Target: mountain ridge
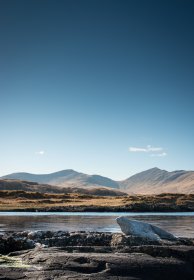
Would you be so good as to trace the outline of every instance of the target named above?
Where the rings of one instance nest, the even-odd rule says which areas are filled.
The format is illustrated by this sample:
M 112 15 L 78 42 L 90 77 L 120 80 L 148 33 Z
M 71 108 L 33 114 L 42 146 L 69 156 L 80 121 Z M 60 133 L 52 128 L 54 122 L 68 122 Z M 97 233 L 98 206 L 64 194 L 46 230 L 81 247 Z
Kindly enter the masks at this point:
M 172 193 L 185 193 L 187 194 L 194 193 L 194 171 L 176 170 L 171 172 L 154 167 L 150 169 L 143 171 L 131 176 L 125 180 L 117 181 L 111 179 L 100 175 L 90 175 L 79 172 L 72 169 L 68 169 L 55 172 L 47 174 L 35 174 L 22 172 L 9 174 L 5 176 L 0 177 L 0 179 L 13 179 L 38 182 L 40 184 L 47 184 L 61 188 L 65 187 L 72 188 L 88 188 L 88 189 L 100 187 L 106 187 L 115 189 L 120 190 L 126 192 L 130 194 L 149 194 Z
M 10 174 L 0 177 L 0 179 L 14 179 L 34 182 L 47 184 L 51 185 L 55 185 L 61 187 L 94 187 L 98 186 L 105 187 L 109 187 L 117 189 L 119 189 L 119 183 L 107 177 L 102 176 L 94 174 L 95 175 L 90 175 L 75 171 L 76 170 L 70 169 L 66 169 L 68 170 L 62 170 L 60 171 L 47 174 L 35 174 L 23 172 L 14 173 Z
M 155 167 L 145 171 L 136 174 L 128 178 L 120 183 L 120 188 L 130 193 L 141 194 L 149 194 L 172 193 L 194 193 L 194 171 L 177 170 L 169 172 Z

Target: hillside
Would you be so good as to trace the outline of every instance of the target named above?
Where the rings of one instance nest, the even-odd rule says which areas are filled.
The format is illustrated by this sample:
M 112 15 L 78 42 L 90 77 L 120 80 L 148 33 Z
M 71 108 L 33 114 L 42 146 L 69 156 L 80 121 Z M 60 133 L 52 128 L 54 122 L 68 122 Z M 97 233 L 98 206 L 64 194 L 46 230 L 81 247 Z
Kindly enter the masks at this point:
M 127 194 L 125 193 L 111 188 L 105 187 L 96 187 L 90 188 L 78 187 L 80 188 L 72 187 L 62 187 L 54 186 L 46 184 L 39 184 L 35 182 L 24 181 L 11 179 L 0 179 L 0 191 L 26 191 L 30 192 L 51 193 L 64 193 L 62 194 L 69 193 L 74 193 L 91 195 L 102 196 L 123 196 Z
M 109 179 L 109 178 L 98 175 L 88 175 L 83 173 L 77 172 L 71 169 L 67 169 L 69 170 L 65 170 L 53 173 L 47 174 L 39 174 L 41 175 L 26 173 L 16 173 L 10 174 L 6 176 L 0 177 L 3 179 L 15 179 L 28 181 L 37 182 L 43 184 L 55 185 L 61 187 L 90 187 L 88 188 L 95 187 L 107 187 L 119 189 L 119 185 L 116 181 Z
M 157 168 L 153 168 L 134 175 L 125 180 L 120 182 L 120 188 L 132 194 L 150 194 L 171 193 L 183 193 L 187 194 L 194 193 L 194 171 L 187 171 L 181 170 L 170 172 Z

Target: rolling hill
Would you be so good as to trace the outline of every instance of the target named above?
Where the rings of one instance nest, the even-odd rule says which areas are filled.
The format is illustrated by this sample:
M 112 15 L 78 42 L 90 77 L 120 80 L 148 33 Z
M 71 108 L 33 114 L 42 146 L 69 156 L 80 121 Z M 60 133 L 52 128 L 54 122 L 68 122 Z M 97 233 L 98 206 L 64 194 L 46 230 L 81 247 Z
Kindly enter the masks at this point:
M 28 181 L 37 182 L 37 183 L 53 185 L 61 187 L 83 187 L 85 188 L 90 187 L 88 188 L 95 187 L 108 187 L 112 188 L 119 189 L 119 183 L 115 181 L 105 177 L 98 175 L 89 175 L 82 173 L 77 172 L 71 169 L 61 171 L 57 172 L 48 174 L 40 174 L 40 175 L 28 173 L 16 173 L 10 174 L 6 176 L 0 177 L 3 179 L 14 179 Z
M 122 181 L 115 181 L 109 178 L 98 175 L 89 175 L 75 171 L 71 169 L 61 171 L 49 174 L 45 174 L 39 175 L 27 173 L 16 173 L 10 174 L 6 176 L 0 177 L 3 179 L 12 179 L 37 182 L 40 184 L 47 184 L 51 186 L 55 186 L 56 190 L 67 188 L 77 190 L 81 188 L 95 191 L 94 190 L 101 188 L 109 189 L 126 192 L 130 194 L 149 194 L 172 193 L 183 193 L 187 194 L 194 193 L 194 171 L 189 171 L 179 170 L 171 172 L 157 168 L 153 168 L 148 170 L 138 173 Z
M 29 192 L 50 193 L 74 193 L 91 195 L 100 196 L 124 196 L 127 194 L 119 190 L 107 187 L 95 187 L 91 188 L 77 187 L 61 187 L 45 184 L 39 184 L 35 182 L 24 181 L 13 179 L 0 179 L 0 191 L 22 191 Z

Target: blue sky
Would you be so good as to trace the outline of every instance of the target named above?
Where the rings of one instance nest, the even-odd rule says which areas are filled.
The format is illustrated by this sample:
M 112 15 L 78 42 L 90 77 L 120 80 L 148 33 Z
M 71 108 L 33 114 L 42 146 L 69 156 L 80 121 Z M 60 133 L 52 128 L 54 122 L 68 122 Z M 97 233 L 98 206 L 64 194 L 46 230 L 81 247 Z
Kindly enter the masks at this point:
M 193 121 L 194 117 L 194 81 L 193 77 L 194 63 L 194 1 L 164 0 L 136 0 L 68 0 L 59 1 L 51 0 L 1 0 L 0 5 L 0 110 L 0 175 L 21 171 L 36 173 L 47 173 L 69 168 L 91 174 L 96 173 L 116 179 L 123 179 L 135 173 L 155 166 L 168 170 L 182 169 L 193 170 L 194 151 L 193 147 L 194 139 Z

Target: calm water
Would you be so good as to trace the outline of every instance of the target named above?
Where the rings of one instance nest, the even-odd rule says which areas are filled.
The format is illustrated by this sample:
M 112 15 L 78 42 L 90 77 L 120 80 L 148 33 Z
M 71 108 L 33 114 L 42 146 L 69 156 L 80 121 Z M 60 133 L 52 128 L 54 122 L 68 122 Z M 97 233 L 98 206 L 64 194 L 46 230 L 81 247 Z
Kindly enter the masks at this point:
M 120 229 L 115 220 L 116 217 L 125 215 L 131 219 L 134 219 L 151 223 L 160 227 L 178 236 L 190 237 L 194 237 L 194 212 L 190 213 L 91 213 L 87 212 L 83 213 L 76 213 L 62 212 L 58 213 L 54 212 L 46 213 L 40 213 L 28 212 L 24 213 L 20 212 L 0 212 L 0 231 L 13 231 L 36 230 L 53 230 L 82 231 L 116 232 L 120 232 Z

